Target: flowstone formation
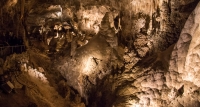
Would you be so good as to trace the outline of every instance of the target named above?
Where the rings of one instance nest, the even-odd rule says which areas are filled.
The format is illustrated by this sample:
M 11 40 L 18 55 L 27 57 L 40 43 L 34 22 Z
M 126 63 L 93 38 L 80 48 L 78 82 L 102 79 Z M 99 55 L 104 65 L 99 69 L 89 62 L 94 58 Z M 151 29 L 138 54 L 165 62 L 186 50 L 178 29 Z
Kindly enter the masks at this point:
M 199 107 L 199 55 L 199 40 L 198 36 L 200 31 L 199 28 L 199 0 L 117 0 L 22 0 L 3 0 L 0 3 L 0 26 L 1 46 L 5 42 L 7 47 L 13 43 L 9 41 L 21 40 L 20 44 L 25 45 L 27 52 L 20 55 L 27 55 L 29 62 L 20 59 L 15 59 L 20 56 L 15 54 L 10 56 L 5 60 L 5 58 L 0 59 L 0 73 L 4 79 L 8 77 L 5 71 L 16 71 L 12 76 L 19 75 L 17 78 L 22 81 L 31 82 L 20 85 L 10 80 L 7 84 L 13 83 L 22 96 L 20 98 L 27 98 L 25 102 L 21 102 L 22 105 L 33 106 L 47 106 L 51 107 L 56 106 L 82 107 L 86 106 L 91 107 L 166 107 Z M 1 55 L 3 56 L 9 48 L 2 48 Z M 7 97 L 0 102 L 4 106 Z M 15 98 L 14 95 L 8 102 Z M 10 39 L 2 42 L 5 38 Z M 22 95 L 25 91 L 27 96 Z M 14 89 L 12 84 L 10 88 Z M 12 40 L 15 36 L 17 38 Z
M 183 95 L 181 97 L 177 97 L 177 102 L 183 105 L 189 106 L 193 105 L 195 106 L 199 106 L 199 99 L 198 95 L 199 89 L 199 68 L 198 64 L 199 60 L 198 48 L 199 44 L 199 31 L 200 33 L 199 24 L 199 16 L 200 4 L 198 4 L 196 8 L 191 14 L 185 24 L 184 28 L 183 28 L 179 39 L 173 50 L 172 55 L 170 62 L 169 72 L 166 76 L 166 80 L 169 81 L 169 84 L 166 84 L 170 87 L 172 87 L 178 90 L 182 87 L 183 87 L 184 91 Z M 190 102 L 186 103 L 185 101 L 190 99 Z
M 59 59 L 60 63 L 55 63 L 58 70 L 68 82 L 67 83 L 78 91 L 82 97 L 84 97 L 87 103 L 88 97 L 91 93 L 91 89 L 95 87 L 97 85 L 97 81 L 99 81 L 107 75 L 111 74 L 111 70 L 114 66 L 114 68 L 122 66 L 122 59 L 118 54 L 116 50 L 118 45 L 117 40 L 115 33 L 114 26 L 111 22 L 113 22 L 114 17 L 115 17 L 113 13 L 107 12 L 103 19 L 102 18 L 101 27 L 99 33 L 92 38 L 87 44 L 81 47 L 76 49 L 75 53 L 72 57 L 66 56 L 62 59 Z
M 175 98 L 182 95 L 184 92 L 184 88 L 180 81 L 179 88 L 168 87 L 168 78 L 167 80 L 170 55 L 173 48 L 171 45 L 177 41 L 178 37 L 184 23 L 179 22 L 184 22 L 189 14 L 184 8 L 190 5 L 194 6 L 197 1 L 183 2 L 179 1 L 157 0 L 153 2 L 147 1 L 148 2 L 132 1 L 131 3 L 127 1 L 122 1 L 118 3 L 115 3 L 111 1 L 104 1 L 111 6 L 90 6 L 94 4 L 89 4 L 89 1 L 83 1 L 80 4 L 80 8 L 68 7 L 63 9 L 67 14 L 63 15 L 63 18 L 72 19 L 71 24 L 75 29 L 75 33 L 79 31 L 91 34 L 86 44 L 77 46 L 76 41 L 72 42 L 71 46 L 71 57 L 67 56 L 56 59 L 55 65 L 57 69 L 63 76 L 67 80 L 67 84 L 77 90 L 81 96 L 85 99 L 88 106 L 101 107 L 117 106 L 115 107 L 132 106 L 166 106 L 172 104 Z M 185 105 L 180 103 L 176 103 L 177 106 Z M 122 56 L 125 62 L 121 63 L 121 61 Z M 96 15 L 92 14 L 95 10 Z M 115 14 L 116 10 L 120 13 Z M 111 7 L 115 7 L 113 11 Z M 106 12 L 113 12 L 111 14 Z M 175 72 L 174 75 L 178 75 Z
M 90 100 L 92 102 L 93 106 L 100 107 L 99 105 L 106 107 L 114 106 L 115 107 L 135 107 L 133 106 L 142 107 L 160 107 L 164 106 L 169 107 L 196 107 L 200 106 L 199 91 L 199 68 L 198 64 L 199 60 L 198 50 L 199 42 L 198 38 L 200 30 L 199 27 L 199 16 L 200 2 L 192 13 L 191 13 L 182 30 L 178 42 L 174 45 L 172 45 L 167 49 L 154 55 L 147 57 L 144 59 L 139 59 L 132 66 L 126 67 L 127 66 L 134 62 L 133 59 L 136 59 L 134 54 L 130 51 L 126 51 L 124 56 L 125 66 L 125 71 L 122 73 L 115 73 L 114 75 L 110 75 L 104 78 L 104 81 L 100 82 L 97 86 L 97 90 Z M 114 69 L 115 72 L 122 72 L 118 69 Z M 94 96 L 97 100 L 93 101 Z M 102 84 L 105 89 L 102 88 Z M 105 104 L 101 104 L 102 101 Z
M 81 99 L 81 96 L 68 86 L 65 80 L 61 76 L 58 72 L 54 71 L 53 68 L 49 68 L 50 62 L 49 58 L 40 53 L 38 53 L 34 51 L 28 51 L 28 52 L 20 54 L 14 54 L 7 57 L 1 69 L 3 69 L 3 75 L 2 73 L 0 77 L 1 79 L 0 83 L 1 85 L 1 92 L 0 105 L 12 107 L 13 106 L 25 106 L 29 107 L 33 106 L 48 107 L 58 107 L 56 106 L 63 107 L 85 107 L 85 105 Z

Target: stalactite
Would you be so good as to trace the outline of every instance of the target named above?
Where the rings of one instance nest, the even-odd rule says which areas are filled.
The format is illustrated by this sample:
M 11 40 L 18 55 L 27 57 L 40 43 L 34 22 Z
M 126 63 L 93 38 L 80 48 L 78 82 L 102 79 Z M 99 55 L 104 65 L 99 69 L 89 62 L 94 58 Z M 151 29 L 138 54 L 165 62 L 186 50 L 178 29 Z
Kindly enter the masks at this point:
M 150 7 L 150 17 L 152 17 L 153 9 L 153 4 L 152 0 L 150 0 L 150 5 L 149 3 Z
M 153 0 L 154 2 L 154 7 L 158 7 L 157 6 L 156 3 L 157 5 L 157 0 Z
M 132 17 L 132 7 L 131 0 L 130 1 L 129 0 L 130 4 L 129 7 L 130 5 L 130 11 L 129 9 L 130 15 L 130 21 Z
M 15 16 L 16 20 L 15 18 L 16 22 L 16 37 L 19 37 L 20 33 L 19 28 L 20 30 L 20 16 L 21 12 L 20 14 L 16 14 L 16 18 Z M 18 13 L 21 9 L 21 5 L 19 1 L 18 0 L 17 7 L 14 9 L 16 9 L 15 12 Z
M 21 0 L 21 5 L 20 3 L 21 11 L 21 20 L 23 18 L 24 14 L 25 1 L 26 0 Z
M 132 7 L 133 8 L 129 7 L 126 7 L 130 10 L 132 10 L 132 12 L 137 13 L 141 12 L 147 14 L 152 15 L 155 11 L 156 13 L 157 8 L 162 6 L 163 2 L 170 3 L 170 0 L 149 0 L 145 1 L 137 0 L 127 0 L 127 3 L 131 5 Z M 130 11 L 129 14 L 130 16 Z
M 29 47 L 29 44 L 27 39 L 26 36 L 26 30 L 25 15 L 25 11 L 24 13 L 25 9 L 25 0 L 20 0 L 19 5 L 19 7 L 20 15 L 17 16 L 18 20 L 17 31 L 19 36 L 19 33 L 22 37 L 24 44 L 28 50 Z

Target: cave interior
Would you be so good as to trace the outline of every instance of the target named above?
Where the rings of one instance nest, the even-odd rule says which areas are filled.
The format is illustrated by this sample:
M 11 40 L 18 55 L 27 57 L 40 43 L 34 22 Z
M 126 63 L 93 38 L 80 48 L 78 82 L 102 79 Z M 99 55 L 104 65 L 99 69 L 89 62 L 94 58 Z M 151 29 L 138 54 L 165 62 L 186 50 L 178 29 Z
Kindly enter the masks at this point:
M 200 54 L 198 50 L 200 45 L 200 29 L 199 25 L 200 21 L 200 5 L 199 0 L 1 0 L 0 5 L 0 106 L 3 107 L 200 107 L 200 64 Z

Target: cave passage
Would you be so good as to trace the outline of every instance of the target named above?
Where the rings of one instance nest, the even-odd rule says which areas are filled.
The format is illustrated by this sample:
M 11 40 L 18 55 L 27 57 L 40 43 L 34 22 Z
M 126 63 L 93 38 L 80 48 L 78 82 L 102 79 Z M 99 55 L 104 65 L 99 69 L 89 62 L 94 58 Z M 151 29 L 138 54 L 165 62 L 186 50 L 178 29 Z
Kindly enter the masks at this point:
M 199 16 L 200 7 L 199 0 L 148 0 L 144 1 L 138 0 L 42 0 L 2 0 L 0 3 L 0 106 L 5 107 L 89 107 L 200 107 L 200 101 L 199 93 L 200 89 L 200 77 L 199 39 L 200 31 L 199 24 L 200 20 Z

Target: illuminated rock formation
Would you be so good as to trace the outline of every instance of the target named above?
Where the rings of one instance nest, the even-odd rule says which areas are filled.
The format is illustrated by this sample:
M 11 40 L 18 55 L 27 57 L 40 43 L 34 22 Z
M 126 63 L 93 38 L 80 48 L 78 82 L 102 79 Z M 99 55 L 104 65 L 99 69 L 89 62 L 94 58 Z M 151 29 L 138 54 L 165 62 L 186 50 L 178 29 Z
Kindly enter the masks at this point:
M 86 104 L 89 107 L 187 107 L 197 107 L 200 105 L 199 92 L 200 83 L 199 74 L 199 36 L 200 32 L 199 25 L 199 13 L 200 9 L 199 0 L 102 0 L 6 0 L 0 1 L 0 46 L 0 58 L 0 72 L 2 78 L 6 80 L 9 76 L 13 78 L 9 79 L 19 91 L 19 98 L 27 100 L 24 103 L 17 99 L 13 106 L 16 106 L 17 103 L 29 106 L 44 106 L 52 107 L 56 106 L 63 107 L 85 107 Z M 14 54 L 5 58 L 5 56 L 15 51 L 15 45 L 25 45 L 26 49 L 26 53 Z M 5 99 L 0 100 L 0 106 L 11 106 L 11 103 L 5 104 L 6 98 L 15 99 L 15 97 L 7 95 Z M 24 41 L 18 44 L 17 40 Z M 6 96 L 0 92 L 0 96 Z M 22 59 L 21 55 L 25 55 Z M 34 103 L 28 104 L 30 102 Z

